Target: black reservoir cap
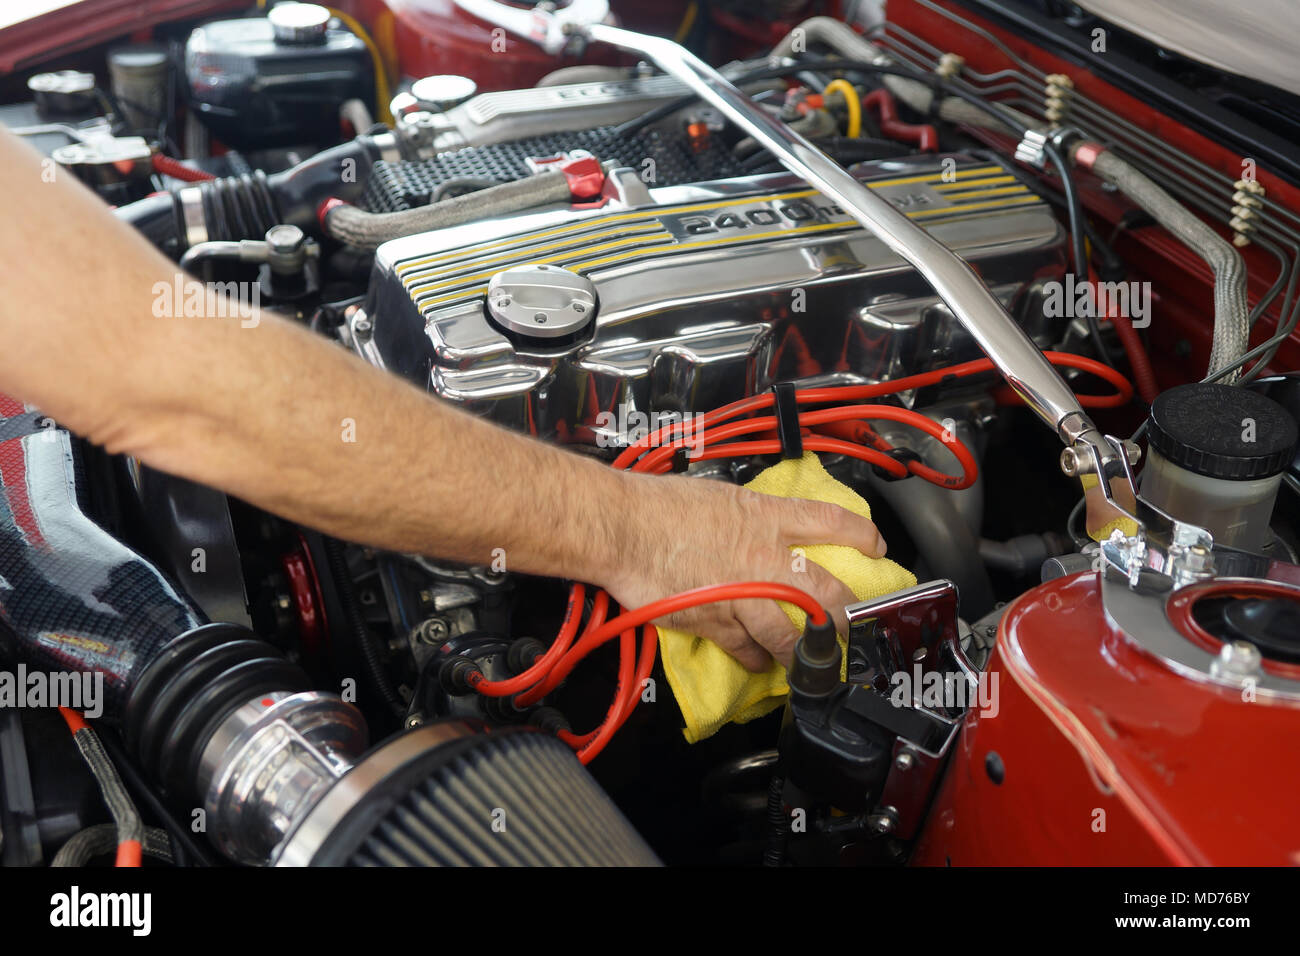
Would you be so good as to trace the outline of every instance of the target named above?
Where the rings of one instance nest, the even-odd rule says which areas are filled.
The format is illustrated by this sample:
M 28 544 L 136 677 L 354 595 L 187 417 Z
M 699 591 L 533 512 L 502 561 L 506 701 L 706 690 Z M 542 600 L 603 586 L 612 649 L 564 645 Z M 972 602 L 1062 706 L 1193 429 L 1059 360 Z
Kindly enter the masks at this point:
M 1148 428 L 1149 445 L 1169 461 L 1201 476 L 1231 480 L 1265 479 L 1280 473 L 1292 462 L 1300 435 L 1296 419 L 1277 402 L 1248 389 L 1218 384 L 1193 383 L 1175 387 L 1160 394 L 1152 405 Z

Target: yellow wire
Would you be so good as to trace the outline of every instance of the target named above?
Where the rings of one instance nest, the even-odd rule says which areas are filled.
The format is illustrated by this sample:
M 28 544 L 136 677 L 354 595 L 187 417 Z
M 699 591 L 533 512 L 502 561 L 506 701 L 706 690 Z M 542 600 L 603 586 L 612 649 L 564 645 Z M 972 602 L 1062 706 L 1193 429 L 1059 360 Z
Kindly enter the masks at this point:
M 690 33 L 695 23 L 698 13 L 698 3 L 692 2 L 688 7 L 678 28 L 674 37 L 674 41 L 679 44 L 682 44 Z
M 835 91 L 842 93 L 846 101 L 849 115 L 847 131 L 846 135 L 850 138 L 854 138 L 860 135 L 862 126 L 862 105 L 856 90 L 845 78 L 838 78 L 827 84 L 823 91 L 823 98 Z
M 338 19 L 363 41 L 371 56 L 374 65 L 377 114 L 380 122 L 391 126 L 393 119 L 388 109 L 391 98 L 387 69 L 378 47 L 363 26 L 351 15 L 339 10 L 326 7 L 330 14 Z

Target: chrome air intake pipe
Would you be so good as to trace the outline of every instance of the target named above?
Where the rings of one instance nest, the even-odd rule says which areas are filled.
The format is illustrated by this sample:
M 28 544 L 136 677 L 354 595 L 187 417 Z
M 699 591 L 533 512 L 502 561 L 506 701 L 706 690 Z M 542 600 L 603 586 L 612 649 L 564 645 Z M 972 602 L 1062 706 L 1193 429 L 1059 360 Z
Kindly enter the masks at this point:
M 0 409 L 11 416 L 0 421 L 0 614 L 16 652 L 29 666 L 55 672 L 96 672 L 103 675 L 102 719 L 121 727 L 129 752 L 174 798 L 201 801 L 207 813 L 207 830 L 226 854 L 247 863 L 266 862 L 276 841 L 276 826 L 289 828 L 365 748 L 365 724 L 357 710 L 334 695 L 311 691 L 305 672 L 242 626 L 208 623 L 155 566 L 102 529 L 81 510 L 78 467 L 70 435 L 42 416 L 3 398 Z M 270 753 L 279 761 L 273 774 L 261 774 L 250 788 L 246 771 L 253 757 Z M 282 754 L 270 745 L 287 741 Z

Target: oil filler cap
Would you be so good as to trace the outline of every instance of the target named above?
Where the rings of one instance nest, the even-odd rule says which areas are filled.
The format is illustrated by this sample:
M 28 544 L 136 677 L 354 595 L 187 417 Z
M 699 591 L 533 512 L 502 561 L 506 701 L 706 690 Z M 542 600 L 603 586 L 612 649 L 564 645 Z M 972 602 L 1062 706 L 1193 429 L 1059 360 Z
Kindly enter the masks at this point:
M 1255 392 L 1238 387 L 1209 383 L 1193 383 L 1175 387 L 1160 394 L 1152 404 L 1148 428 L 1149 445 L 1169 461 L 1198 475 L 1226 480 L 1245 480 L 1271 477 L 1283 471 L 1293 460 L 1300 430 L 1294 417 L 1276 402 Z
M 595 285 L 587 278 L 562 267 L 544 264 L 529 264 L 508 269 L 493 276 L 488 285 L 486 311 L 494 324 L 511 339 L 527 344 L 555 347 L 569 344 L 581 338 L 594 322 L 598 303 Z
M 271 24 L 274 40 L 282 44 L 324 44 L 331 14 L 326 7 L 315 4 L 298 2 L 279 3 L 268 11 L 267 18 Z

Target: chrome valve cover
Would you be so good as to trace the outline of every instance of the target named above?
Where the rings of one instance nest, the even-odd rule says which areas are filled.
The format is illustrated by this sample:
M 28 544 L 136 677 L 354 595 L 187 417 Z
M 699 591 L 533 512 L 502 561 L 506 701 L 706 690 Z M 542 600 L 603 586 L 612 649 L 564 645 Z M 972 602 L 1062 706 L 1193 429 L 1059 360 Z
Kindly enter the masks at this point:
M 979 348 L 914 270 L 819 194 L 785 173 L 672 188 L 629 190 L 595 208 L 559 209 L 488 221 L 396 239 L 378 248 L 370 298 L 354 327 L 354 343 L 366 358 L 501 423 L 561 441 L 593 442 L 598 421 L 626 421 L 626 413 L 701 412 L 786 380 L 861 383 L 890 379 L 981 356 Z M 968 260 L 1041 346 L 1056 339 L 1041 309 L 1042 283 L 1061 278 L 1065 264 L 1065 234 L 1048 205 L 996 161 L 964 155 L 914 157 L 860 164 L 854 174 Z M 492 278 L 509 269 L 545 264 L 588 278 L 596 290 L 596 316 L 579 338 L 552 347 L 495 321 L 485 303 Z

